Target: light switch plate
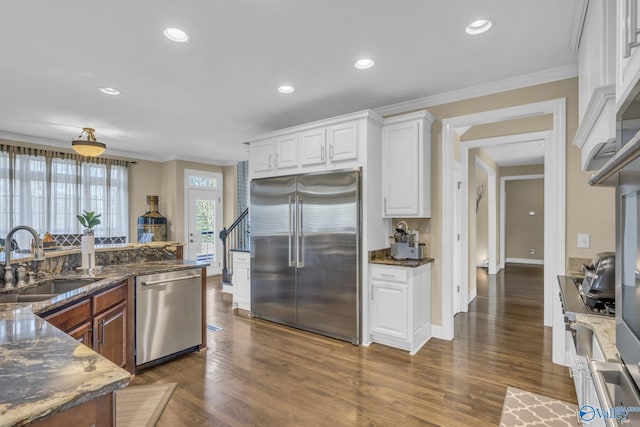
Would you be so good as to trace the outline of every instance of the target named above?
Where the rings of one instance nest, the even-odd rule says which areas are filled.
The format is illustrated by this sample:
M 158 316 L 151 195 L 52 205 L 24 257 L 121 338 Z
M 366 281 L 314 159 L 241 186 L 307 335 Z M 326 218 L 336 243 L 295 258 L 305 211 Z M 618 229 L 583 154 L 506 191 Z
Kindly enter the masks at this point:
M 578 234 L 578 248 L 589 248 L 590 246 L 590 234 Z

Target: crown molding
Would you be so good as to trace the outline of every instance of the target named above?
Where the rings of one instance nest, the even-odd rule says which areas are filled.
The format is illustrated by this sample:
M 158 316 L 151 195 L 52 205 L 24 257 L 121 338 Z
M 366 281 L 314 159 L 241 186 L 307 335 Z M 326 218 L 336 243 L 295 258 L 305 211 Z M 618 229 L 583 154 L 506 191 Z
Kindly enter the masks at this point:
M 578 76 L 578 68 L 577 64 L 571 64 L 569 65 L 555 68 L 534 73 L 523 75 L 494 82 L 466 88 L 394 104 L 373 109 L 373 111 L 381 116 L 385 116 L 424 109 L 432 106 L 445 104 L 464 100 L 522 88 L 551 82 L 571 78 Z
M 575 5 L 574 10 L 573 18 L 570 31 L 570 36 L 569 45 L 572 50 L 576 52 L 578 51 L 581 39 L 585 21 L 589 0 L 578 0 Z

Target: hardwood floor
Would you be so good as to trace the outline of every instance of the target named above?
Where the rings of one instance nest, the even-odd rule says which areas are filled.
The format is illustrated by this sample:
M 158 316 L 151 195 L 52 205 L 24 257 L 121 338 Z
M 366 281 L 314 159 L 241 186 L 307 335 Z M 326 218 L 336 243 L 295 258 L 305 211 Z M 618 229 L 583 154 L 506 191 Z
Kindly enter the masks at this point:
M 361 425 L 494 426 L 499 423 L 506 387 L 510 386 L 575 403 L 576 397 L 567 369 L 551 363 L 551 328 L 543 328 L 543 288 L 542 267 L 510 266 L 493 279 L 487 277 L 485 270 L 478 270 L 478 295 L 467 312 L 455 316 L 456 338 L 452 341 L 432 339 L 413 358 L 406 352 L 376 344 L 364 348 L 260 320 L 233 315 L 230 302 L 223 297 L 212 280 L 208 292 L 208 323 L 223 327 L 221 332 L 208 332 L 209 351 L 191 354 L 143 372 L 134 379 L 132 386 L 160 382 L 179 382 L 178 387 L 160 421 L 159 426 L 246 426 L 318 426 Z

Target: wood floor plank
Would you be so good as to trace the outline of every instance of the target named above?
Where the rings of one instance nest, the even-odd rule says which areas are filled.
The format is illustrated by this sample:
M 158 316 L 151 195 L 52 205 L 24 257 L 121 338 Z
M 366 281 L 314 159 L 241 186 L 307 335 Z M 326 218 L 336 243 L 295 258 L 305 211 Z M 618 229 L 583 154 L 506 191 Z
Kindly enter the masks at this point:
M 373 343 L 370 347 L 361 347 L 261 320 L 233 314 L 230 301 L 222 297 L 214 278 L 209 280 L 207 323 L 223 327 L 221 332 L 208 332 L 208 351 L 192 354 L 142 372 L 133 380 L 133 385 L 175 381 L 179 384 L 158 425 L 163 426 L 397 426 L 496 426 L 499 422 L 506 387 L 510 386 L 574 403 L 576 399 L 573 385 L 566 368 L 551 363 L 551 329 L 543 327 L 543 270 L 539 267 L 513 265 L 496 276 L 488 276 L 485 270 L 478 269 L 478 295 L 467 312 L 458 314 L 455 319 L 456 338 L 452 341 L 431 339 L 417 355 L 409 356 L 407 352 Z

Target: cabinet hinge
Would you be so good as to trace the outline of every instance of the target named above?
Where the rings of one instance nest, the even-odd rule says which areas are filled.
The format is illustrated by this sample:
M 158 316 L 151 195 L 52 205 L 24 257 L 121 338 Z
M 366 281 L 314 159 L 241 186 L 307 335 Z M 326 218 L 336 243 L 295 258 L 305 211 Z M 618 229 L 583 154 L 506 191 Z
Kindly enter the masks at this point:
M 463 182 L 459 181 L 457 183 L 457 188 L 458 190 L 461 189 L 461 185 L 462 183 Z
M 459 294 L 460 290 L 460 286 L 457 286 L 457 291 Z
M 457 234 L 457 240 L 460 241 L 460 234 Z

